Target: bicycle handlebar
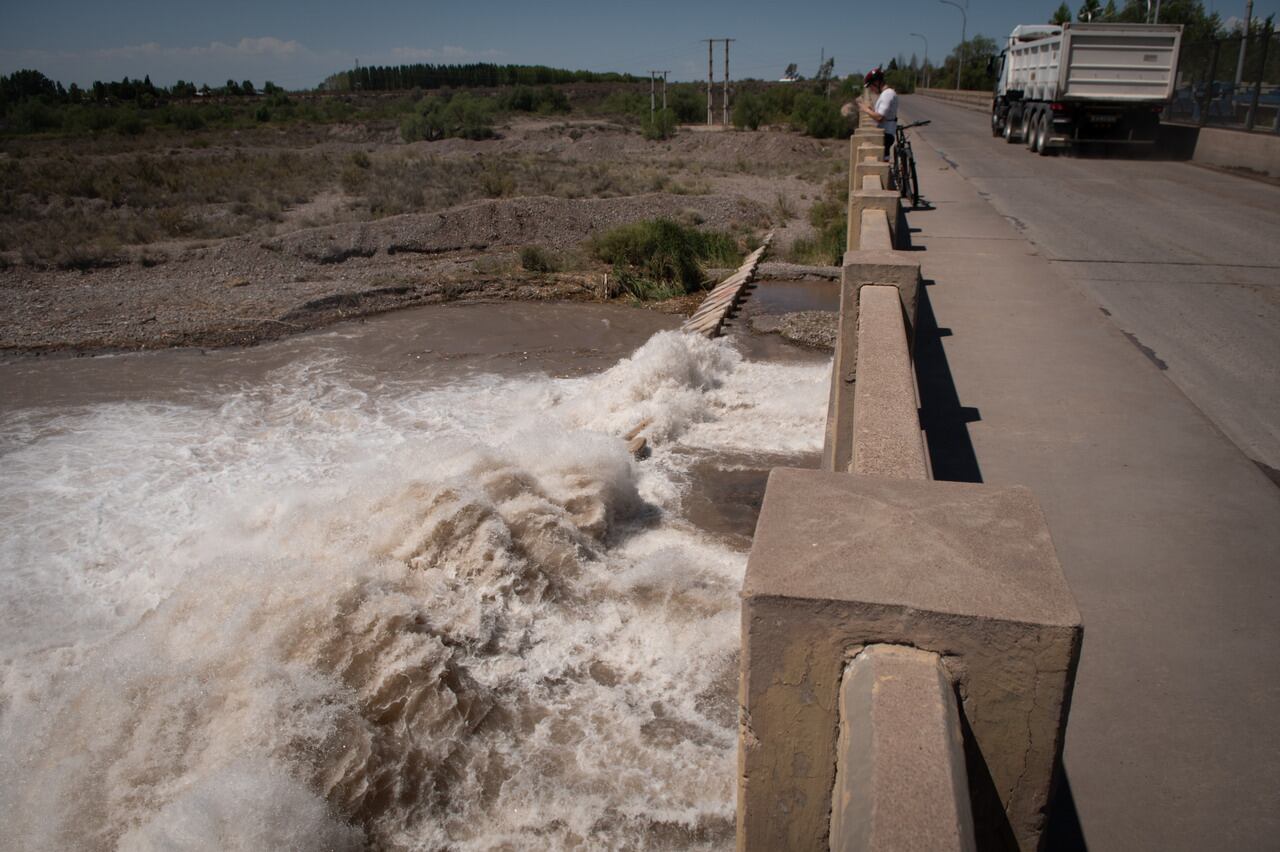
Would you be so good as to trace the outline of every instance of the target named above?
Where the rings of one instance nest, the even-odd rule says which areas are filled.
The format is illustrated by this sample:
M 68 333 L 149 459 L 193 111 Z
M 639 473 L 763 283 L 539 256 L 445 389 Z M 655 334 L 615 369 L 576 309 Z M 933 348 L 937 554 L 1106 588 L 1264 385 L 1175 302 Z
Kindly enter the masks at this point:
M 931 120 L 920 120 L 904 125 L 899 125 L 898 130 L 904 130 L 931 124 Z

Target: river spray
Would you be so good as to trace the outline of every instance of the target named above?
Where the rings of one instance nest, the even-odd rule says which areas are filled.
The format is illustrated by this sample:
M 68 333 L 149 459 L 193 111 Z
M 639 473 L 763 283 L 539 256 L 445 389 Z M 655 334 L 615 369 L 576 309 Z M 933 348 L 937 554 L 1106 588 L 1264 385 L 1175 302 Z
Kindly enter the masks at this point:
M 729 344 L 664 331 L 604 373 L 578 378 L 482 375 L 442 385 L 393 381 L 372 394 L 347 379 L 341 359 L 316 355 L 274 370 L 262 382 L 211 395 L 199 404 L 117 403 L 12 412 L 0 419 L 0 590 L 3 594 L 3 680 L 0 684 L 0 818 L 14 847 L 32 849 L 263 849 L 723 846 L 732 838 L 738 600 L 745 554 L 681 519 L 691 464 L 719 454 L 803 454 L 818 450 L 829 367 L 745 362 Z M 654 457 L 638 465 L 619 436 L 645 420 Z

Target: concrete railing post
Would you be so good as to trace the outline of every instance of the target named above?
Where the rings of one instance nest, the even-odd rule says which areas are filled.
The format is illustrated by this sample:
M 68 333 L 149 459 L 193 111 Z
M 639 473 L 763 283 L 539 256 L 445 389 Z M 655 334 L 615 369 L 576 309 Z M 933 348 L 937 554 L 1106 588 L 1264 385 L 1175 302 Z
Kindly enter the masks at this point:
M 900 196 L 896 191 L 885 189 L 860 189 L 850 195 L 849 210 L 849 222 L 847 232 L 847 250 L 856 250 L 862 248 L 861 229 L 861 212 L 866 209 L 882 210 L 886 214 L 895 247 L 897 243 L 897 233 L 901 216 Z
M 898 289 L 890 286 L 868 285 L 861 288 L 858 339 L 858 379 L 855 384 L 854 401 L 855 418 L 850 471 L 858 474 L 927 480 L 930 476 L 919 420 L 915 383 Z
M 1026 488 L 891 479 L 807 470 L 774 469 L 770 477 L 743 584 L 738 844 L 739 850 L 827 850 L 830 840 L 830 809 L 835 784 L 839 697 L 846 661 L 871 644 L 903 645 L 940 655 L 957 687 L 971 743 L 967 771 L 976 813 L 1000 815 L 1001 825 L 977 824 L 978 839 L 1012 837 L 1022 850 L 1036 850 L 1045 826 L 1055 770 L 1059 763 L 1081 637 L 1079 613 L 1064 581 L 1043 516 Z
M 867 130 L 859 127 L 850 138 L 849 161 L 850 183 L 850 192 L 854 191 L 862 185 L 857 173 L 858 165 L 865 161 L 865 155 L 861 149 L 872 145 L 878 140 L 873 139 Z M 877 129 L 871 128 L 877 133 Z
M 863 209 L 861 213 L 860 241 L 862 250 L 890 250 L 894 248 L 887 215 L 884 211 L 873 209 Z
M 841 282 L 840 308 L 833 364 L 832 385 L 829 401 L 827 427 L 821 468 L 831 471 L 847 471 L 852 461 L 856 378 L 857 374 L 859 317 L 861 291 L 867 285 L 889 285 L 897 288 L 906 325 L 908 348 L 914 338 L 921 265 L 906 252 L 858 250 L 848 252 L 844 255 Z
M 934 852 L 974 852 L 975 844 L 962 734 L 954 687 L 938 655 L 903 646 L 873 645 L 858 653 L 844 671 L 839 698 L 840 731 L 831 817 L 830 849 L 834 852 L 897 852 L 916 849 Z
M 888 189 L 890 167 L 888 163 L 881 161 L 870 161 L 864 160 L 856 165 L 854 169 L 854 178 L 851 184 L 851 191 L 857 191 L 866 187 L 866 178 L 873 175 L 878 182 L 874 189 Z

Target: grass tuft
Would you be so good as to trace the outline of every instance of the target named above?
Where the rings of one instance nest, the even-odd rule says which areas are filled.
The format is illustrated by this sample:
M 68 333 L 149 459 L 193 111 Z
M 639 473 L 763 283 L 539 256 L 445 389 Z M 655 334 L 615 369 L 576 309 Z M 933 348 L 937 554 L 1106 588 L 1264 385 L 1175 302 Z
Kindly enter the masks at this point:
M 700 231 L 668 219 L 655 219 L 616 227 L 591 241 L 589 250 L 597 259 L 614 266 L 614 275 L 623 289 L 639 299 L 659 299 L 686 294 L 703 288 L 705 284 L 704 264 L 735 266 L 739 261 L 738 246 L 733 237 L 725 233 Z
M 523 248 L 520 254 L 521 265 L 524 270 L 537 273 L 554 273 L 560 271 L 561 267 L 560 259 L 550 251 L 538 246 L 530 245 Z

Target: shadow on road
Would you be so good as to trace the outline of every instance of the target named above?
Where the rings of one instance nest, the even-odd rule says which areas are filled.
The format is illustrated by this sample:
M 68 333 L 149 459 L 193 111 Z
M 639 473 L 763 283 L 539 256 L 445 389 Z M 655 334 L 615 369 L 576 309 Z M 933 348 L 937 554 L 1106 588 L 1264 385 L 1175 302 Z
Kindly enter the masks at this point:
M 928 291 L 936 282 L 924 280 L 919 295 L 915 341 L 915 368 L 920 400 L 920 421 L 925 433 L 934 479 L 941 480 L 978 483 L 984 481 L 966 425 L 982 420 L 977 408 L 961 406 L 942 342 L 943 337 L 950 336 L 951 330 L 937 325 Z
M 1057 780 L 1045 834 L 1045 841 L 1043 845 L 1045 852 L 1087 852 L 1088 848 L 1079 819 L 1069 779 L 1063 769 Z
M 1193 157 L 1201 129 L 1195 126 L 1162 124 L 1154 145 L 1111 144 L 1103 142 L 1078 144 L 1072 148 L 1070 156 L 1075 159 L 1138 160 L 1171 161 L 1190 161 Z

